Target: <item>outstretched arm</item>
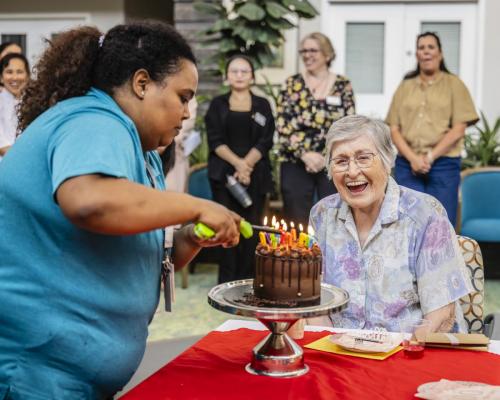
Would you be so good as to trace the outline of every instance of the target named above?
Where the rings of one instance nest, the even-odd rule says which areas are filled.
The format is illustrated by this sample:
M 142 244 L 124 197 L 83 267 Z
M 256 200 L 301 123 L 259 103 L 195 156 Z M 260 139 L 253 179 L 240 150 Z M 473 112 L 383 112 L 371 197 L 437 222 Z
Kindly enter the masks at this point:
M 120 235 L 135 234 L 172 225 L 181 224 L 193 221 L 202 222 L 214 229 L 216 235 L 212 242 L 227 245 L 237 244 L 239 237 L 239 225 L 240 217 L 236 214 L 222 206 L 210 201 L 198 198 L 182 193 L 159 191 L 127 180 L 99 175 L 83 175 L 66 180 L 60 185 L 56 193 L 56 198 L 65 216 L 76 225 L 84 229 L 103 234 Z

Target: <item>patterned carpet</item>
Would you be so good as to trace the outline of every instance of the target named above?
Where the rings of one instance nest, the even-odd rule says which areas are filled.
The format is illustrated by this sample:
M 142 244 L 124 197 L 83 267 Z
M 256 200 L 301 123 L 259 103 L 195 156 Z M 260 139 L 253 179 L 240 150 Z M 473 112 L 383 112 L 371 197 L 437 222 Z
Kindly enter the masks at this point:
M 207 295 L 210 289 L 217 284 L 217 266 L 213 264 L 197 264 L 195 273 L 189 275 L 189 285 L 187 289 L 181 289 L 180 273 L 176 274 L 176 300 L 174 304 L 172 313 L 166 313 L 163 309 L 163 304 L 161 303 L 150 327 L 149 341 L 153 341 L 198 335 L 203 335 L 214 329 L 227 319 L 233 319 L 237 317 L 216 310 L 207 303 Z M 485 315 L 494 312 L 500 312 L 500 280 L 487 280 L 485 286 Z

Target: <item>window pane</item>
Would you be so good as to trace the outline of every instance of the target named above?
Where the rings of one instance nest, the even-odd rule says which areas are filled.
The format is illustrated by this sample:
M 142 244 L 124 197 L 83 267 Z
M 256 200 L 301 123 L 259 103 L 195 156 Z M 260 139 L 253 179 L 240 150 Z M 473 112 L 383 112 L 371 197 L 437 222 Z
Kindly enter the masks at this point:
M 353 84 L 354 93 L 383 93 L 384 49 L 384 23 L 347 23 L 346 30 L 346 74 Z
M 26 55 L 26 34 L 1 34 L 1 43 L 10 42 L 12 42 L 18 44 L 21 48 L 24 55 Z
M 447 22 L 439 23 L 422 22 L 421 27 L 422 32 L 436 32 L 441 41 L 445 63 L 450 72 L 458 75 L 460 71 L 460 28 L 461 30 L 460 22 Z

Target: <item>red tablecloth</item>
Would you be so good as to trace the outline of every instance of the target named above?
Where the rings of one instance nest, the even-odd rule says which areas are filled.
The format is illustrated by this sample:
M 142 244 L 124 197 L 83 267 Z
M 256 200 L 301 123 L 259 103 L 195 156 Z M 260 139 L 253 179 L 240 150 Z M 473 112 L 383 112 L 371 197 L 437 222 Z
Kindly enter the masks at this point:
M 268 399 L 347 399 L 361 400 L 366 399 L 413 399 L 418 386 L 423 383 L 442 379 L 479 381 L 500 386 L 500 356 L 484 352 L 426 348 L 424 358 L 417 360 L 409 360 L 400 352 L 383 361 L 365 359 L 305 349 L 305 360 L 311 370 L 301 377 L 284 379 L 250 375 L 244 368 L 251 358 L 251 350 L 268 332 L 243 329 L 227 332 L 212 332 L 121 398 L 128 400 L 180 399 L 184 400 L 199 399 L 249 399 L 253 400 Z M 330 332 L 306 332 L 304 339 L 297 341 L 301 346 L 325 336 Z

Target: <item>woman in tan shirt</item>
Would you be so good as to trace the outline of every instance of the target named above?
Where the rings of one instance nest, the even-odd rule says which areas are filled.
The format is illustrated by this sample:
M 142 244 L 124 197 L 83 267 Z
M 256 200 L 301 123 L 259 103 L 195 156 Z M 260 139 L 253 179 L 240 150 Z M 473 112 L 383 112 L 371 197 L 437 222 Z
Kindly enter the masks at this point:
M 469 92 L 462 81 L 455 75 L 449 72 L 445 66 L 440 39 L 435 33 L 427 32 L 418 35 L 416 53 L 417 69 L 407 74 L 394 94 L 386 122 L 390 126 L 392 139 L 398 150 L 395 168 L 395 178 L 399 184 L 434 196 L 442 203 L 446 210 L 451 223 L 455 226 L 458 198 L 458 189 L 460 181 L 460 159 L 466 127 L 477 122 L 479 118 L 477 114 Z

